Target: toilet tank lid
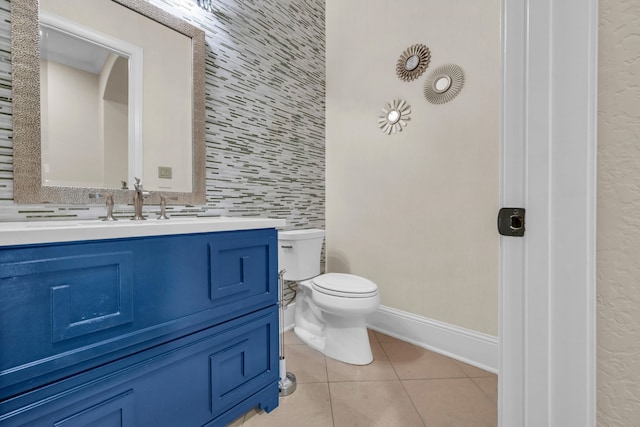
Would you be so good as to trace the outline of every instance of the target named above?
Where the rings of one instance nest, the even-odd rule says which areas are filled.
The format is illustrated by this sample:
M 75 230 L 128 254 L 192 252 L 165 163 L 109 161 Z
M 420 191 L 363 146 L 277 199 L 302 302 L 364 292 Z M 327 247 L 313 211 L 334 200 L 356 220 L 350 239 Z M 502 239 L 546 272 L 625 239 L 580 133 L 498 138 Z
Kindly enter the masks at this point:
M 378 290 L 377 285 L 373 282 L 365 278 L 358 276 L 349 274 L 337 273 L 326 273 L 311 279 L 315 286 L 331 291 L 352 294 L 367 294 L 375 292 Z
M 319 229 L 297 229 L 299 230 L 278 231 L 278 239 L 283 240 L 302 240 L 319 238 L 325 236 L 325 230 Z

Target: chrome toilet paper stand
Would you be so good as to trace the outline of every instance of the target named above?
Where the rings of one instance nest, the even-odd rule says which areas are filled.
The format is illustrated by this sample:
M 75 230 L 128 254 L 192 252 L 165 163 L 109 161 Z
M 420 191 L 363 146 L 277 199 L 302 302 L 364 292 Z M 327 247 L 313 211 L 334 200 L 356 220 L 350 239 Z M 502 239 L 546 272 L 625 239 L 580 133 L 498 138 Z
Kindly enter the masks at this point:
M 285 307 L 284 302 L 284 276 L 285 270 L 283 269 L 278 273 L 279 291 L 279 331 L 281 335 L 280 337 L 279 372 L 280 376 L 279 387 L 279 396 L 287 396 L 291 394 L 296 390 L 297 384 L 295 375 L 291 372 L 287 372 L 286 367 L 284 336 L 284 311 Z

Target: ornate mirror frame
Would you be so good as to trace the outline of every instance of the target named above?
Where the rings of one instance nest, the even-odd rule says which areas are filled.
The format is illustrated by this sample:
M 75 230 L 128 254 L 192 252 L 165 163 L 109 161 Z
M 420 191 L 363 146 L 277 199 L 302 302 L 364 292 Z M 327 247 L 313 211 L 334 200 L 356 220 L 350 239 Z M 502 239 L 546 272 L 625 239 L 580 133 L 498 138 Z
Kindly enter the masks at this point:
M 428 67 L 431 60 L 431 51 L 425 44 L 414 44 L 405 50 L 400 56 L 396 64 L 396 73 L 399 78 L 404 81 L 409 82 L 421 76 Z
M 39 40 L 39 23 L 38 0 L 13 0 L 11 13 L 12 25 L 12 85 L 13 143 L 14 169 L 13 182 L 14 202 L 23 203 L 88 204 L 90 193 L 113 192 L 115 202 L 121 204 L 131 202 L 131 190 L 110 190 L 94 188 L 42 186 L 41 151 Z M 193 117 L 192 136 L 192 192 L 163 192 L 176 204 L 205 204 L 205 74 L 204 70 L 205 46 L 205 33 L 200 29 L 142 0 L 111 0 L 191 38 L 192 42 L 193 69 L 192 98 Z

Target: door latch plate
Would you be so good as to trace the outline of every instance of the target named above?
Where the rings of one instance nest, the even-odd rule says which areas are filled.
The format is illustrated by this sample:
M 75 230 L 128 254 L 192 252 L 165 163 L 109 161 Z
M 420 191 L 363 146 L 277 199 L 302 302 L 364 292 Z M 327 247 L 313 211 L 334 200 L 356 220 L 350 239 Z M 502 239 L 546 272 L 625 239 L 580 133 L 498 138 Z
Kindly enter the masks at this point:
M 503 208 L 499 210 L 497 222 L 498 230 L 501 235 L 508 236 L 519 237 L 524 236 L 525 230 L 525 208 Z

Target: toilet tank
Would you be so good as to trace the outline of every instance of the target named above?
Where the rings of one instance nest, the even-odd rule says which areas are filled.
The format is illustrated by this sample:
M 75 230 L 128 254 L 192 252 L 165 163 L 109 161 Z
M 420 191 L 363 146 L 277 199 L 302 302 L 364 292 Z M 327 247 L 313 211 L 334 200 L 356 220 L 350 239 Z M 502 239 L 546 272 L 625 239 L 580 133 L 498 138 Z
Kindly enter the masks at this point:
M 299 281 L 314 277 L 320 274 L 320 264 L 322 244 L 325 235 L 325 231 L 320 229 L 307 229 L 303 230 L 278 231 L 278 271 L 285 269 L 284 280 Z

